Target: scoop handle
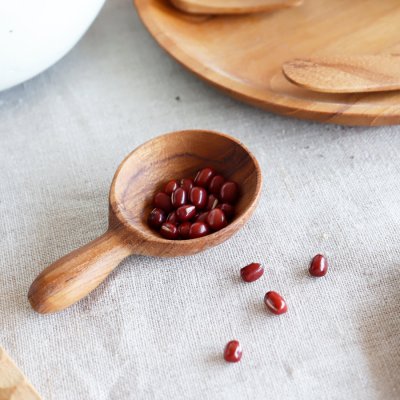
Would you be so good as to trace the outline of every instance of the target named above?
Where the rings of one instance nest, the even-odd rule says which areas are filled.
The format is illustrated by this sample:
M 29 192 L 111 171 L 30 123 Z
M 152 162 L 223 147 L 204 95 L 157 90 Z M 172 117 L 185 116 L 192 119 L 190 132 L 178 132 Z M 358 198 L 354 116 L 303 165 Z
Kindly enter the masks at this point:
M 109 274 L 116 268 L 121 261 L 133 252 L 132 248 L 118 235 L 113 230 L 109 230 L 101 236 L 89 243 L 78 249 L 73 251 L 52 264 L 42 271 L 34 281 L 29 289 L 28 298 L 34 310 L 40 313 L 50 313 L 62 310 L 78 301 L 87 295 L 104 281 Z

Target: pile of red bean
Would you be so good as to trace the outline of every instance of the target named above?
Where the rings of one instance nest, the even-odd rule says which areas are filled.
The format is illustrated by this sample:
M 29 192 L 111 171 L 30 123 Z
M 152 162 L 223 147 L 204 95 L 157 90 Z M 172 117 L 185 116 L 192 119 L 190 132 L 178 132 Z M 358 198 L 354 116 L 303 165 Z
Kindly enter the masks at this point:
M 172 240 L 183 239 L 193 239 L 205 236 L 223 228 L 231 221 L 235 213 L 234 206 L 239 197 L 239 186 L 235 182 L 227 180 L 210 167 L 206 167 L 197 172 L 195 178 L 184 178 L 179 181 L 175 180 L 169 181 L 161 191 L 155 194 L 153 201 L 154 208 L 148 218 L 148 223 L 151 228 L 159 231 L 164 238 Z

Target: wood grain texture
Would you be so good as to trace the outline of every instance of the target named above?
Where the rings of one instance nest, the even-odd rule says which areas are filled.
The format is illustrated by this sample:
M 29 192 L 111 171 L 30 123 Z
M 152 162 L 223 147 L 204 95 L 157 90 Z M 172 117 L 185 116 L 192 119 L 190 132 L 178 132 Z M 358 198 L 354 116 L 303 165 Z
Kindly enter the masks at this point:
M 258 163 L 254 157 L 238 140 L 223 134 L 207 131 L 180 131 L 158 137 L 144 144 L 129 154 L 119 167 L 112 182 L 109 198 L 109 227 L 107 232 L 99 238 L 65 256 L 48 267 L 34 280 L 29 291 L 28 298 L 33 308 L 40 313 L 47 313 L 61 310 L 73 304 L 85 296 L 102 282 L 118 265 L 124 258 L 131 254 L 167 257 L 190 255 L 217 245 L 228 239 L 244 225 L 255 209 L 261 193 L 261 173 Z M 235 208 L 236 214 L 235 218 L 226 228 L 207 236 L 198 239 L 173 241 L 162 238 L 159 234 L 148 227 L 147 218 L 152 207 L 152 201 L 155 193 L 170 179 L 191 176 L 199 169 L 206 166 L 211 166 L 228 178 L 235 180 L 241 188 L 242 195 Z
M 28 381 L 21 371 L 17 367 L 1 346 L 0 347 L 0 400 L 40 400 L 40 396 Z
M 400 55 L 362 55 L 348 56 L 336 55 L 334 56 L 317 57 L 291 60 L 283 64 L 282 68 L 283 72 L 287 79 L 296 84 L 309 90 L 330 93 L 354 93 L 388 91 L 400 90 Z
M 324 122 L 354 125 L 383 125 L 400 123 L 400 92 L 349 94 L 320 93 L 307 90 L 289 82 L 282 73 L 282 63 L 297 58 L 342 54 L 342 55 L 399 53 L 398 23 L 400 16 L 400 2 L 396 0 L 354 0 L 350 2 L 346 0 L 307 0 L 301 6 L 264 14 L 255 14 L 243 16 L 223 16 L 191 18 L 176 9 L 165 0 L 134 0 L 137 9 L 142 21 L 159 44 L 178 61 L 198 76 L 236 98 L 267 110 L 290 116 Z
M 300 5 L 303 0 L 170 0 L 173 5 L 180 10 L 188 13 L 199 14 L 209 14 L 213 15 L 218 14 L 246 14 L 264 12 L 274 11 L 282 8 L 286 8 Z

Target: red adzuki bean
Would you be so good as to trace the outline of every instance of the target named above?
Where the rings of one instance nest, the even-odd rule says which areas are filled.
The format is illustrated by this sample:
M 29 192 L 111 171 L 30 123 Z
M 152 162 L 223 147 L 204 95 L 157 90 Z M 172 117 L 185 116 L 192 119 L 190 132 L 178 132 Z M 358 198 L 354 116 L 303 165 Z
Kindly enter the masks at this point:
M 164 192 L 169 195 L 173 195 L 172 194 L 179 186 L 177 181 L 175 180 L 171 180 L 166 184 L 164 188 Z
M 176 210 L 176 214 L 179 220 L 183 222 L 186 221 L 188 221 L 194 217 L 196 213 L 196 209 L 194 205 L 183 205 Z
M 238 186 L 235 182 L 229 181 L 223 184 L 220 190 L 220 200 L 224 203 L 228 203 L 232 204 L 236 202 L 238 198 L 239 194 L 239 188 Z
M 206 222 L 207 217 L 209 213 L 208 211 L 204 212 L 203 212 L 199 214 L 195 217 L 195 222 Z
M 287 312 L 287 305 L 285 301 L 281 296 L 280 294 L 274 291 L 270 291 L 266 293 L 264 298 L 264 302 L 268 309 L 273 313 L 277 315 L 279 315 Z
M 224 357 L 225 361 L 235 363 L 240 361 L 242 357 L 242 348 L 238 340 L 233 340 L 229 342 L 228 342 L 224 350 Z
M 164 238 L 173 240 L 178 238 L 179 234 L 178 229 L 175 225 L 169 222 L 166 222 L 161 226 L 160 233 Z
M 189 178 L 185 178 L 181 180 L 180 185 L 185 191 L 189 194 L 194 185 L 193 179 Z
M 204 168 L 198 172 L 194 180 L 194 184 L 197 186 L 208 188 L 212 178 L 214 177 L 215 173 L 215 172 L 212 168 L 208 167 Z
M 174 212 L 169 213 L 167 217 L 166 221 L 171 223 L 175 225 L 178 223 L 178 219 L 176 211 L 172 211 Z
M 240 271 L 241 278 L 246 282 L 251 282 L 255 281 L 260 278 L 263 274 L 264 272 L 264 268 L 258 263 L 252 263 L 242 268 Z
M 324 255 L 320 254 L 317 254 L 312 260 L 310 264 L 309 271 L 310 275 L 316 277 L 320 277 L 325 276 L 328 270 L 328 263 L 327 259 Z
M 183 223 L 179 225 L 178 230 L 179 234 L 182 239 L 189 239 L 189 235 L 191 224 L 190 222 L 183 222 Z
M 172 193 L 171 198 L 171 200 L 173 207 L 177 208 L 187 203 L 187 195 L 186 191 L 182 188 L 178 188 Z
M 190 196 L 190 200 L 192 204 L 196 206 L 196 208 L 201 209 L 202 209 L 206 206 L 207 200 L 207 193 L 205 189 L 201 187 L 196 187 L 196 186 L 191 189 Z
M 211 210 L 217 207 L 218 203 L 218 198 L 212 194 L 208 196 L 206 207 L 207 210 Z
M 212 209 L 208 214 L 206 221 L 212 230 L 217 231 L 223 228 L 227 225 L 227 221 L 225 216 L 222 210 L 218 209 Z
M 190 239 L 200 238 L 209 234 L 209 229 L 207 225 L 205 223 L 201 222 L 196 222 L 192 224 L 190 228 L 189 235 Z
M 218 208 L 222 210 L 229 221 L 234 215 L 234 207 L 231 205 L 227 203 L 222 203 L 224 204 L 218 204 L 217 207 Z
M 209 192 L 214 195 L 217 196 L 219 195 L 220 191 L 221 188 L 225 181 L 224 177 L 220 175 L 215 175 L 211 180 L 209 186 Z
M 156 229 L 160 228 L 162 224 L 166 221 L 166 214 L 163 210 L 158 208 L 154 208 L 149 215 L 148 219 L 148 223 L 152 228 Z
M 156 208 L 159 208 L 163 210 L 168 213 L 173 209 L 170 196 L 169 197 L 166 193 L 160 192 L 154 196 L 154 200 L 153 203 Z

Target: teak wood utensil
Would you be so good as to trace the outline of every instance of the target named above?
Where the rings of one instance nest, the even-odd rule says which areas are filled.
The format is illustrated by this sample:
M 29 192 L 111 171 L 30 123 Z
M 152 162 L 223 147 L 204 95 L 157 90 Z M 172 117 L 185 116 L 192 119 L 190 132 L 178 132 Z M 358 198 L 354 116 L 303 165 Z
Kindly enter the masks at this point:
M 140 146 L 126 157 L 117 170 L 112 182 L 109 197 L 109 228 L 104 234 L 90 243 L 65 256 L 48 267 L 35 279 L 29 291 L 28 298 L 33 308 L 40 313 L 48 313 L 61 310 L 78 301 L 99 285 L 116 267 L 123 259 L 132 254 L 167 257 L 180 256 L 193 254 L 219 244 L 226 240 L 242 227 L 254 211 L 260 195 L 262 178 L 259 165 L 254 156 L 236 139 L 227 135 L 209 131 L 194 130 L 176 132 L 158 137 Z M 148 227 L 147 220 L 151 207 L 153 196 L 163 183 L 173 178 L 192 176 L 199 168 L 210 166 L 238 183 L 241 190 L 241 197 L 235 208 L 236 215 L 233 221 L 222 230 L 201 238 L 189 240 L 166 240 Z
M 182 11 L 193 14 L 204 14 L 208 15 L 225 14 L 247 14 L 274 11 L 283 8 L 287 8 L 297 6 L 301 4 L 304 0 L 170 0 L 173 5 Z
M 269 13 L 234 16 L 196 16 L 183 13 L 177 10 L 165 0 L 134 0 L 141 19 L 156 41 L 173 57 L 198 76 L 236 98 L 267 110 L 294 117 L 326 122 L 353 125 L 383 125 L 400 123 L 400 92 L 389 92 L 350 94 L 319 93 L 302 88 L 289 82 L 282 73 L 282 65 L 285 61 L 305 56 L 340 54 L 345 55 L 399 53 L 399 36 L 400 2 L 396 0 L 377 1 L 373 0 L 307 0 L 299 7 L 288 8 L 275 13 Z
M 310 90 L 329 93 L 354 93 L 391 91 L 400 89 L 400 55 L 340 55 L 315 57 L 296 59 L 285 62 L 282 67 L 283 72 L 287 79 L 295 84 Z
M 1 346 L 0 347 L 0 400 L 40 400 L 40 396 L 28 381 L 21 371 L 17 367 Z

